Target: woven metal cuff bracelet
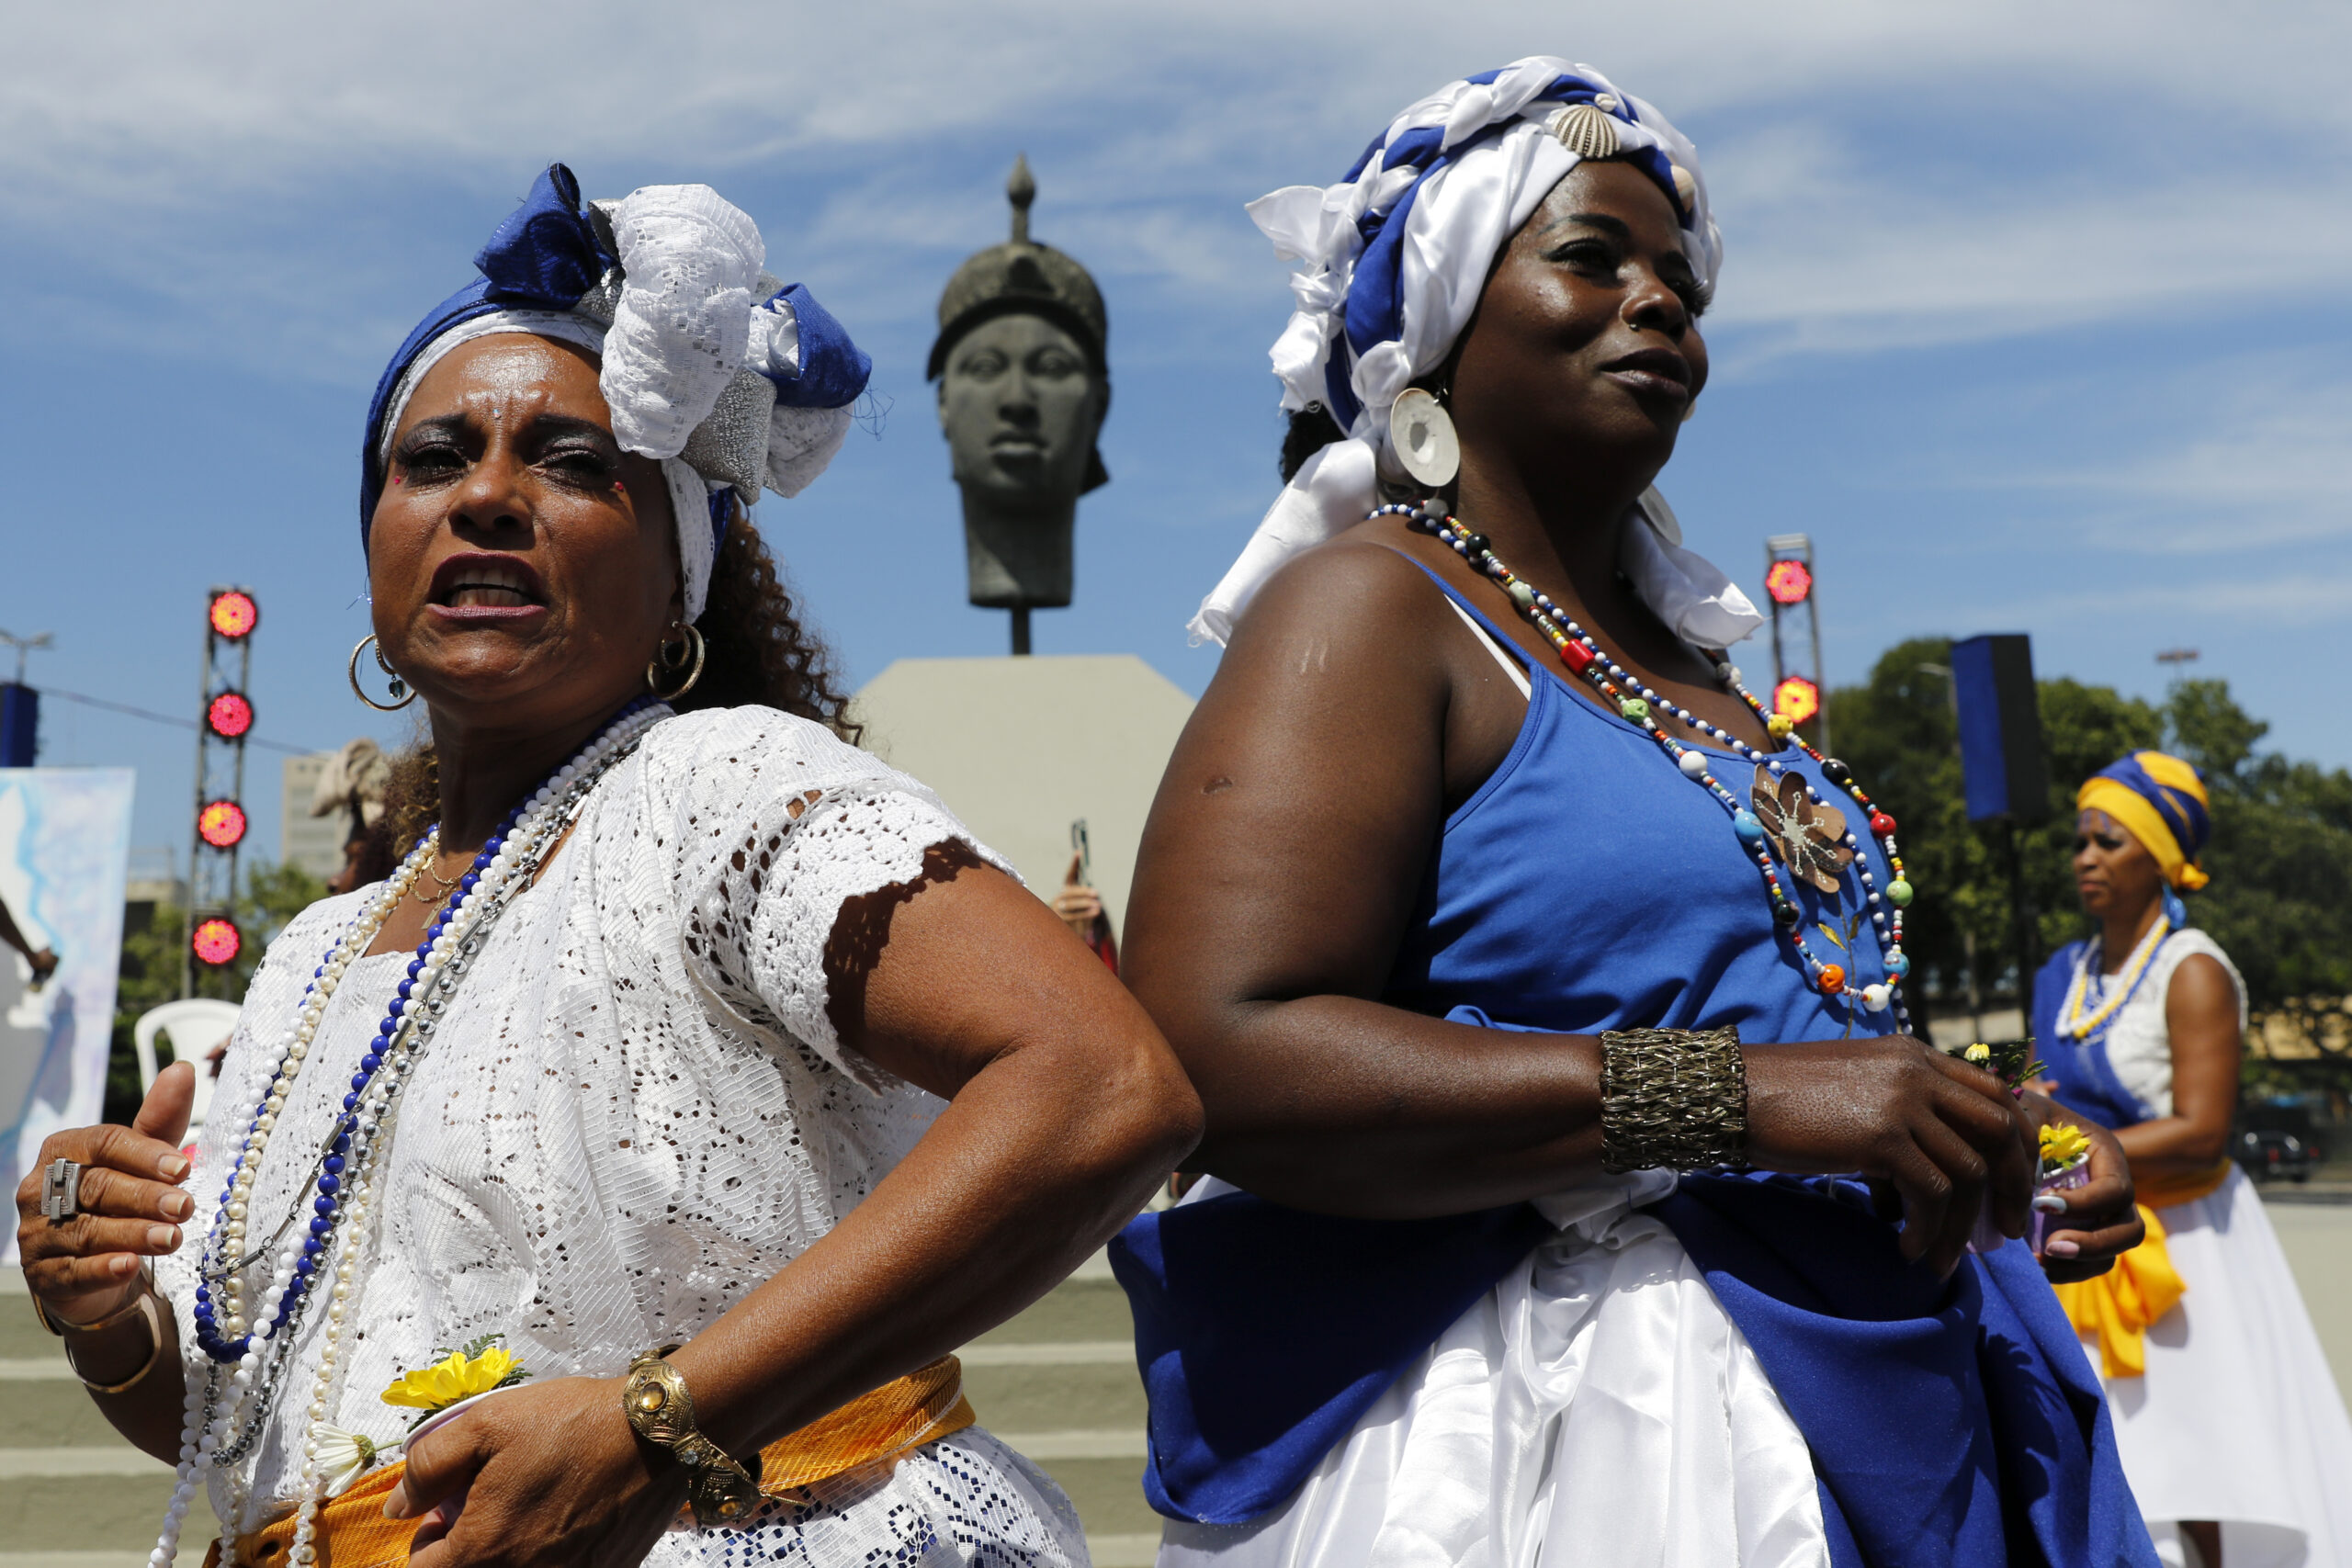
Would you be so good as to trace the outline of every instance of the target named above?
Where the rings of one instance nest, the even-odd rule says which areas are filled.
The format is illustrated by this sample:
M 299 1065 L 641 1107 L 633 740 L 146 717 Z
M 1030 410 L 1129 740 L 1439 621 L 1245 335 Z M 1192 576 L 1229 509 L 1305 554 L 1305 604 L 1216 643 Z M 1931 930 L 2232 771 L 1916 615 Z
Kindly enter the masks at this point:
M 1613 1173 L 1649 1168 L 1696 1170 L 1741 1164 L 1747 1130 L 1747 1080 L 1736 1027 L 1706 1031 L 1642 1030 L 1602 1032 L 1602 1169 Z

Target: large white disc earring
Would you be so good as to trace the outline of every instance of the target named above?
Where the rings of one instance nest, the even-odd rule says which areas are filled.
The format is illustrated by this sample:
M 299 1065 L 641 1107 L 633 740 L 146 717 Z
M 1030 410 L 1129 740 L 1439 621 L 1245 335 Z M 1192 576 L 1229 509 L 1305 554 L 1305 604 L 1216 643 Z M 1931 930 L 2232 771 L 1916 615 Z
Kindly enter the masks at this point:
M 1390 435 L 1393 447 L 1407 474 L 1427 488 L 1434 491 L 1451 483 L 1458 474 L 1460 452 L 1458 436 L 1449 414 L 1435 396 L 1420 388 L 1408 388 L 1395 400 L 1390 412 Z
M 379 668 L 390 677 L 390 694 L 394 700 L 389 703 L 379 703 L 368 696 L 360 684 L 358 675 L 360 654 L 377 643 L 377 637 L 371 632 L 356 645 L 350 658 L 347 673 L 353 692 L 363 704 L 378 711 L 390 712 L 403 709 L 415 700 L 416 694 L 384 658 L 379 645 L 376 647 L 375 660 Z

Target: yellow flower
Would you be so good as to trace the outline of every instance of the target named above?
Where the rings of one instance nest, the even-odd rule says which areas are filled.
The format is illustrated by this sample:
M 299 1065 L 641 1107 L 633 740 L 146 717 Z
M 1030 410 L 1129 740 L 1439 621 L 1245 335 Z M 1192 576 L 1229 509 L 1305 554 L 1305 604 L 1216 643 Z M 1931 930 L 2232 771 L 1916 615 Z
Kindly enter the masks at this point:
M 2041 1162 L 2046 1169 L 2068 1170 L 2086 1158 L 2090 1151 L 2090 1140 L 2080 1129 L 2071 1124 L 2052 1122 L 2044 1125 L 2038 1135 Z
M 1982 1065 L 1991 1062 L 1992 1053 L 1988 1044 L 1978 1043 L 1968 1046 L 1963 1054 L 1965 1059 L 1970 1062 Z
M 381 1394 L 383 1403 L 433 1412 L 497 1387 L 517 1369 L 516 1358 L 505 1349 L 494 1346 L 471 1358 L 456 1351 L 429 1368 L 406 1373 Z

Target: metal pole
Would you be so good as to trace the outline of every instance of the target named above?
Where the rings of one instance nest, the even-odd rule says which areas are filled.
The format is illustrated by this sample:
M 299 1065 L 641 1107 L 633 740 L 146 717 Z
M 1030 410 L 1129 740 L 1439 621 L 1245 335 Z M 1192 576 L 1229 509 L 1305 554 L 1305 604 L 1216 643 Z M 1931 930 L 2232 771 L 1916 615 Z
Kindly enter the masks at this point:
M 204 806 L 209 731 L 207 711 L 211 696 L 214 633 L 209 622 L 209 600 L 199 682 L 198 715 L 190 825 L 191 856 L 183 900 L 180 953 L 182 973 L 179 995 L 183 999 L 195 996 L 195 969 L 192 943 L 200 861 L 205 847 L 197 828 Z
M 1818 721 L 1821 751 L 1834 755 L 1830 735 L 1829 694 L 1824 674 L 1821 642 L 1818 576 L 1814 561 L 1811 543 L 1808 538 L 1804 558 L 1807 568 L 1814 575 L 1806 600 L 1813 650 L 1813 678 L 1816 688 L 1821 694 L 1821 705 Z
M 247 740 L 252 733 L 249 728 L 233 741 L 233 780 L 232 797 L 237 801 L 241 809 L 244 809 L 243 773 Z M 236 904 L 239 862 L 243 836 L 228 850 L 228 916 L 234 922 L 237 919 Z M 252 637 L 250 633 L 238 641 L 240 663 L 237 689 L 251 697 L 250 673 Z M 232 995 L 228 999 L 242 1001 L 241 998 Z
M 1010 611 L 1012 619 L 1011 627 L 1012 654 L 1016 657 L 1026 657 L 1032 654 L 1030 608 L 1026 605 L 1013 605 Z
M 2021 858 L 2018 842 L 2018 830 L 2014 818 L 2005 816 L 1998 822 L 2006 850 L 2012 904 L 2013 937 L 2018 963 L 2017 993 L 2021 1034 L 2030 1033 L 2031 986 L 2036 967 L 2032 920 L 2022 873 Z

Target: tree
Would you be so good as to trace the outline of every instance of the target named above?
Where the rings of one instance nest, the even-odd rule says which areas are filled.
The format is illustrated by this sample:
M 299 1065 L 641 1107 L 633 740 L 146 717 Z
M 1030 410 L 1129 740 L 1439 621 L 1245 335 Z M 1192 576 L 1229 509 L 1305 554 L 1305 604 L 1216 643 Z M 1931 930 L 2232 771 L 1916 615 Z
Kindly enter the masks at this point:
M 2173 688 L 2165 708 L 2171 745 L 2203 773 L 2211 800 L 2212 840 L 2202 861 L 2211 885 L 2189 902 L 2191 919 L 2228 952 L 2245 981 L 2249 1007 L 2259 1025 L 2274 1019 L 2326 1061 L 2352 1064 L 2352 774 L 2254 750 L 2269 727 L 2239 709 L 2223 681 L 2186 681 Z
M 2041 954 L 2084 933 L 2071 868 L 2075 793 L 2084 779 L 2132 750 L 2165 747 L 2200 769 L 2211 797 L 2212 840 L 2202 861 L 2212 886 L 2189 902 L 2190 918 L 2229 952 L 2243 974 L 2256 1022 L 2276 1017 L 2328 1055 L 2352 1059 L 2352 774 L 2256 750 L 2269 726 L 2242 709 L 2221 680 L 2177 682 L 2161 707 L 2107 688 L 2060 677 L 2037 683 L 2050 793 L 2048 819 L 2018 832 L 2019 861 Z M 1905 918 L 1915 997 L 1947 1005 L 1967 994 L 1972 950 L 1980 984 L 2016 996 L 2009 884 L 1998 825 L 1967 823 L 1950 683 L 1950 641 L 1928 637 L 1897 644 L 1880 658 L 1866 683 L 1829 694 L 1833 730 L 1860 783 L 1899 821 L 1898 840 L 1918 897 Z
M 1913 960 L 1913 997 L 1948 1004 L 1970 994 L 1971 978 L 1991 994 L 2017 995 L 2013 905 L 2004 825 L 1968 822 L 1950 669 L 1951 640 L 1927 637 L 1899 643 L 1880 658 L 1866 685 L 1836 689 L 1830 694 L 1832 728 L 1858 780 L 1898 821 L 1897 841 L 1918 897 L 1906 914 L 1906 949 Z M 2041 954 L 2077 933 L 2070 859 L 2075 791 L 2081 778 L 2130 750 L 2157 744 L 2162 717 L 2150 704 L 2062 678 L 2039 683 L 2051 787 L 2047 819 L 2018 830 L 2018 854 Z

